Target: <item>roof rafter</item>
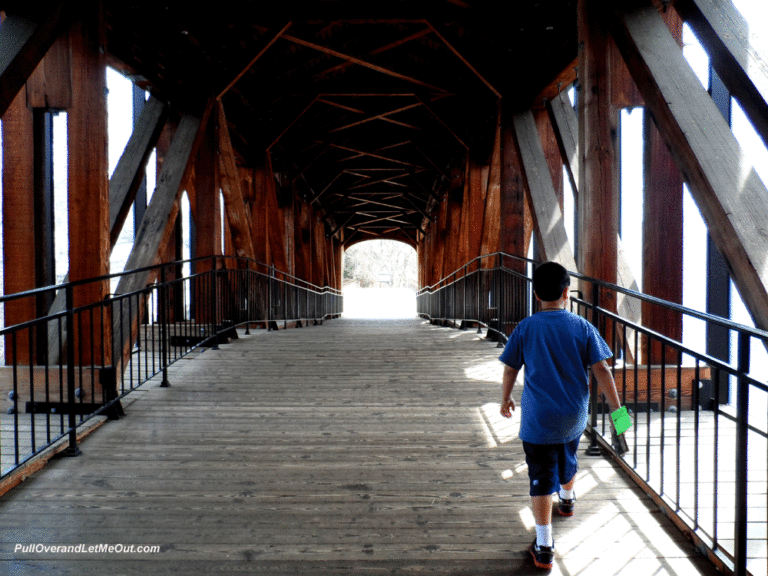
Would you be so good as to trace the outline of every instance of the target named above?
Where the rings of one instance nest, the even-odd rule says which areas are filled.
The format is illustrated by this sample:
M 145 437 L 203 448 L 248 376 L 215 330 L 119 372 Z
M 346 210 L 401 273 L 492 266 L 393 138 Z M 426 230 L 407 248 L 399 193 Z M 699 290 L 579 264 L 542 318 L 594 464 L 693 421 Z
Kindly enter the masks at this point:
M 292 42 L 324 53 L 370 69 L 392 77 L 400 79 L 428 89 L 443 93 L 448 91 L 441 88 L 422 81 L 394 71 L 381 66 L 376 65 L 356 57 L 339 52 L 330 48 L 326 47 L 310 42 L 304 40 L 292 35 L 285 34 L 281 37 Z

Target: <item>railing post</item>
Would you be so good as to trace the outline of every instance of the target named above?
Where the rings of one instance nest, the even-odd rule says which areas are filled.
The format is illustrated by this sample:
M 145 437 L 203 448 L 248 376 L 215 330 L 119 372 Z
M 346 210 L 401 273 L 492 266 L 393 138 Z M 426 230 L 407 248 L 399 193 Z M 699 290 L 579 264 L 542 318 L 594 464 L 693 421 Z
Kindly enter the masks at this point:
M 495 304 L 496 320 L 495 324 L 497 347 L 502 347 L 502 341 L 503 328 L 502 317 L 502 266 L 503 262 L 501 254 L 497 252 L 497 261 L 495 269 L 493 273 L 495 277 L 495 281 L 493 282 L 495 293 L 492 298 L 492 302 Z
M 462 280 L 463 290 L 463 300 L 461 316 L 461 320 L 460 329 L 466 329 L 465 322 L 468 316 L 467 311 L 467 300 L 466 296 L 467 288 L 467 282 L 468 264 L 464 264 L 464 272 Z
M 251 297 L 251 279 L 250 260 L 246 260 L 246 267 L 245 272 L 246 276 L 245 281 L 245 297 L 244 299 L 246 308 L 245 309 L 246 324 L 245 331 L 245 335 L 250 335 L 250 319 Z
M 734 567 L 734 575 L 739 576 L 747 576 L 747 523 L 748 519 L 747 498 L 748 466 L 748 436 L 749 414 L 749 391 L 750 385 L 747 375 L 750 369 L 750 335 L 744 332 L 739 332 L 738 343 L 738 381 L 736 439 L 736 475 Z
M 219 350 L 218 331 L 218 274 L 217 259 L 215 255 L 212 258 L 213 263 L 212 268 L 212 278 L 211 301 L 211 311 L 210 320 L 212 324 L 212 333 L 214 340 L 213 350 Z
M 75 405 L 75 344 L 73 286 L 68 283 L 65 289 L 66 299 L 67 351 L 67 388 L 69 412 L 69 446 L 64 452 L 64 456 L 77 456 L 81 454 L 77 444 Z
M 591 416 L 590 423 L 591 429 L 590 440 L 590 444 L 585 453 L 591 456 L 598 456 L 602 454 L 597 441 L 597 418 L 598 402 L 599 396 L 597 383 L 595 377 L 590 370 L 591 391 L 590 394 Z M 593 285 L 592 304 L 593 302 L 592 317 L 592 324 L 599 329 L 598 322 L 599 287 Z
M 160 337 L 162 372 L 162 381 L 159 387 L 170 387 L 168 376 L 168 326 L 167 293 L 165 265 L 161 264 L 160 269 L 160 284 L 158 293 L 160 309 Z
M 272 330 L 273 312 L 273 287 L 274 267 L 269 265 L 268 274 L 268 283 L 267 290 L 268 294 L 267 309 L 267 325 L 268 331 Z

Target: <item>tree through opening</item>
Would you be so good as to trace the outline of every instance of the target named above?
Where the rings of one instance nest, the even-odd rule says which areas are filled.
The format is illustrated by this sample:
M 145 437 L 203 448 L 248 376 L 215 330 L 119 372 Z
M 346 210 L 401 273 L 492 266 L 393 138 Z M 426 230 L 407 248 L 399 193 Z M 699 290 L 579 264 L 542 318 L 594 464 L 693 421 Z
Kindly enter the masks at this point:
M 345 251 L 343 259 L 343 274 L 344 318 L 411 318 L 416 316 L 416 292 L 418 288 L 417 255 L 416 251 L 405 243 L 391 240 L 371 240 L 356 244 Z

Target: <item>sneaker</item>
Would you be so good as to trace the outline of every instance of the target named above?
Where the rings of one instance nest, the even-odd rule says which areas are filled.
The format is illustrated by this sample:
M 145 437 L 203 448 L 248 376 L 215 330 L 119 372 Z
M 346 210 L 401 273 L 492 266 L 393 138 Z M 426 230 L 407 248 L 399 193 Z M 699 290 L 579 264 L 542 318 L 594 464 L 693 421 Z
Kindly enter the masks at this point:
M 529 549 L 534 562 L 537 568 L 544 569 L 551 569 L 553 565 L 554 551 L 554 541 L 552 547 L 543 546 L 539 546 L 535 538 Z
M 559 498 L 558 511 L 561 516 L 570 517 L 574 515 L 575 502 L 575 498 L 571 499 L 565 499 Z

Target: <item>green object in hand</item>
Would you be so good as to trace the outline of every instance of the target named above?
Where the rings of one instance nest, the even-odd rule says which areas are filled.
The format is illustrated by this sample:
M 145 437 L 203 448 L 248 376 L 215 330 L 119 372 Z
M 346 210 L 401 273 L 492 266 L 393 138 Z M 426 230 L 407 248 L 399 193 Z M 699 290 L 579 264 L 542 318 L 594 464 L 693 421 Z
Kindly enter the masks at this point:
M 623 434 L 625 432 L 630 428 L 632 424 L 626 407 L 622 407 L 612 413 L 611 416 L 615 429 L 617 435 Z

